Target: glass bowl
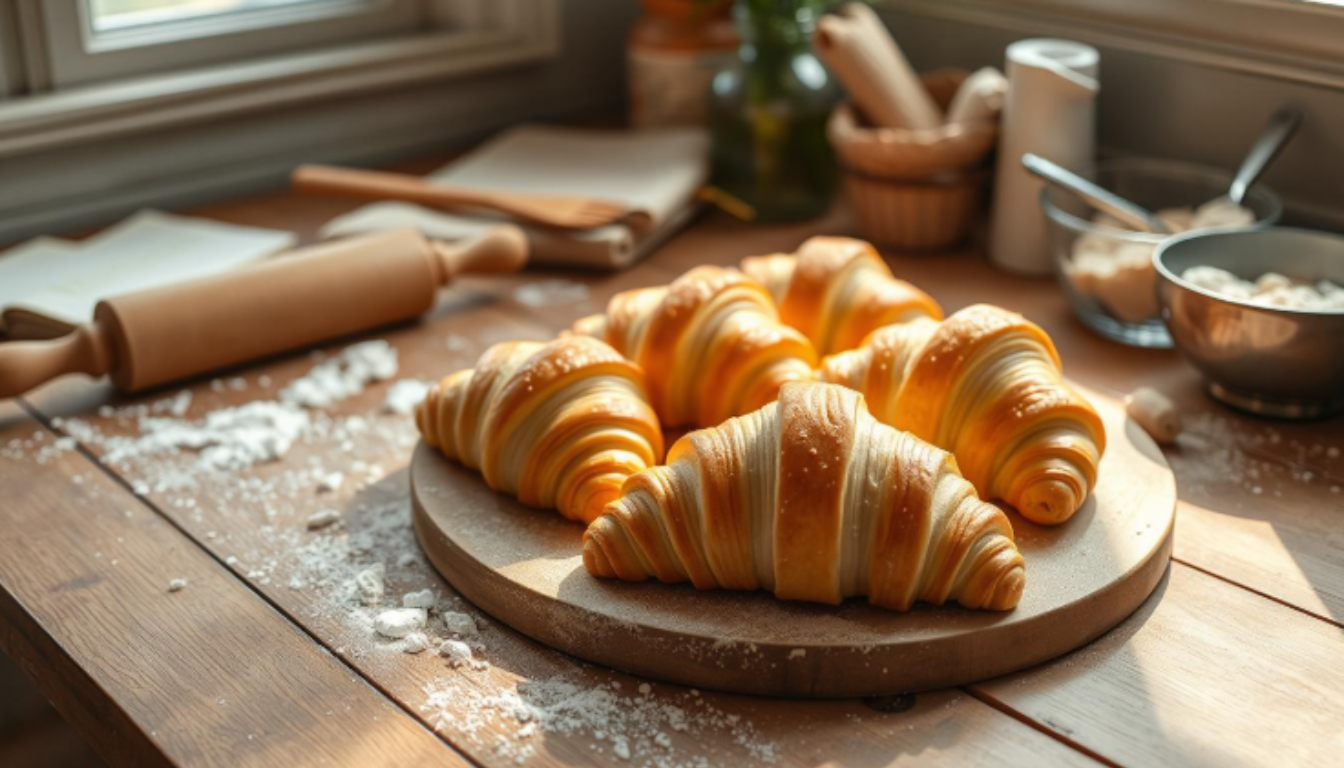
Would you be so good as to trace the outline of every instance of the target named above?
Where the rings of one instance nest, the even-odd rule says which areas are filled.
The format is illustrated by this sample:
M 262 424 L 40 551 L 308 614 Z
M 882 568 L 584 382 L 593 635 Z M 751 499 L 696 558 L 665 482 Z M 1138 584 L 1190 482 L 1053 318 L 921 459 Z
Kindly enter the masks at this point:
M 1041 192 L 1041 201 L 1057 275 L 1075 313 L 1083 323 L 1106 338 L 1139 347 L 1171 348 L 1172 340 L 1160 317 L 1152 258 L 1157 246 L 1170 236 L 1126 230 L 1119 224 L 1093 220 L 1096 215 L 1088 205 L 1069 192 L 1047 184 Z M 1105 162 L 1080 174 L 1150 211 L 1161 212 L 1176 208 L 1195 208 L 1225 195 L 1233 180 L 1231 172 L 1160 160 L 1130 159 Z M 1255 185 L 1242 203 L 1255 217 L 1250 223 L 1219 227 L 1223 229 L 1264 229 L 1277 222 L 1283 210 L 1279 197 L 1263 185 Z

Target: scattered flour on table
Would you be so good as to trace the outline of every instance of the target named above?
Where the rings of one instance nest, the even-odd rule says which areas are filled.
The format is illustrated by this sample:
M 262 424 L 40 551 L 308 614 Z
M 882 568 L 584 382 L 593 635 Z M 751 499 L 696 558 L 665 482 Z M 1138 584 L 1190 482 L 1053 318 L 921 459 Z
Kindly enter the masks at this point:
M 329 526 L 339 521 L 340 517 L 339 512 L 333 509 L 322 509 L 308 517 L 306 521 L 306 528 L 309 530 L 318 530 Z
M 473 349 L 474 345 L 472 341 L 467 338 L 454 333 L 450 333 L 445 337 L 444 345 L 447 350 L 454 353 L 464 353 Z
M 344 473 L 337 471 L 331 472 L 319 472 L 317 479 L 316 490 L 319 493 L 331 493 L 339 490 L 344 482 Z
M 372 340 L 350 346 L 335 357 L 319 364 L 305 376 L 293 381 L 280 392 L 279 399 L 283 402 L 315 408 L 329 407 L 362 391 L 369 383 L 391 379 L 398 371 L 397 350 L 384 340 Z
M 394 382 L 388 390 L 383 406 L 383 410 L 389 413 L 404 415 L 412 413 L 417 405 L 422 401 L 432 385 L 432 383 L 415 379 L 404 379 Z
M 507 761 L 525 763 L 548 733 L 591 739 L 593 749 L 619 757 L 627 752 L 632 765 L 644 768 L 707 768 L 713 765 L 767 765 L 779 761 L 780 745 L 762 734 L 748 718 L 725 712 L 696 691 L 639 683 L 622 686 L 617 675 L 589 668 L 509 682 L 510 672 L 496 671 L 492 661 L 515 653 L 508 636 L 488 630 L 488 621 L 460 598 L 421 587 L 427 565 L 413 535 L 409 497 L 403 488 L 395 496 L 351 516 L 342 532 L 311 535 L 273 566 L 287 570 L 293 587 L 310 593 L 322 615 L 341 623 L 354 639 L 341 651 L 356 658 L 378 653 L 393 654 L 409 663 L 443 665 L 424 688 L 423 710 L 431 724 Z M 428 605 L 429 622 L 398 640 L 383 639 L 374 628 L 374 618 L 385 611 Z M 384 589 L 376 605 L 367 605 L 356 581 L 370 570 L 379 575 Z M 421 633 L 435 656 L 431 657 L 418 651 Z M 416 589 L 395 588 L 417 573 Z M 706 752 L 706 742 L 731 745 Z
M 1308 442 L 1285 436 L 1281 429 L 1212 411 L 1187 417 L 1185 428 L 1175 441 L 1180 451 L 1169 455 L 1181 484 L 1199 490 L 1231 483 L 1250 497 L 1281 497 L 1286 482 L 1303 485 L 1325 481 L 1330 493 L 1341 494 L 1340 485 L 1334 479 L 1344 474 L 1344 467 L 1339 464 L 1340 446 L 1318 442 Z
M 102 462 L 112 465 L 119 465 L 149 457 L 173 454 L 185 449 L 198 452 L 198 463 L 202 469 L 232 471 L 246 468 L 260 462 L 272 461 L 282 457 L 310 425 L 309 415 L 301 409 L 271 401 L 256 401 L 240 406 L 215 410 L 199 421 L 186 421 L 176 416 L 190 400 L 190 394 L 185 392 L 174 398 L 136 409 L 137 435 L 104 435 L 87 422 L 77 419 L 58 419 L 55 425 L 65 430 L 71 438 L 103 449 Z
M 381 563 L 377 563 L 356 574 L 353 581 L 362 602 L 366 605 L 377 605 L 385 593 L 385 566 Z
M 403 640 L 403 652 L 410 654 L 418 654 L 428 649 L 430 642 L 429 638 L 424 632 L 416 631 L 412 631 L 405 636 Z
M 403 638 L 413 631 L 423 629 L 428 619 L 427 613 L 424 609 L 414 608 L 395 608 L 382 611 L 374 618 L 374 630 L 383 636 L 396 639 Z
M 63 419 L 56 424 L 73 438 L 102 449 L 102 462 L 117 467 L 150 457 L 174 455 L 184 450 L 196 452 L 199 469 L 230 472 L 281 459 L 299 439 L 314 433 L 331 433 L 330 419 L 319 421 L 307 408 L 326 408 L 362 391 L 371 382 L 387 380 L 397 374 L 397 351 L 384 340 L 375 340 L 352 345 L 286 386 L 277 400 L 257 400 L 240 406 L 216 409 L 197 422 L 183 419 L 191 405 L 191 393 L 185 390 L 170 399 L 161 400 L 149 406 L 133 406 L 122 411 L 105 405 L 99 412 L 101 417 L 134 419 L 136 430 L 134 435 L 106 435 L 85 420 Z M 245 391 L 247 381 L 237 377 L 230 379 L 229 390 Z M 178 484 L 188 484 L 191 480 L 180 475 L 169 479 Z M 359 424 L 352 418 L 349 425 L 354 432 Z M 172 484 L 159 482 L 154 488 L 167 488 Z M 189 474 L 190 467 L 178 467 Z M 212 389 L 224 391 L 223 384 Z
M 556 278 L 543 280 L 518 286 L 513 292 L 514 301 L 530 307 L 544 307 L 578 303 L 588 298 L 589 292 L 586 285 L 574 281 Z
M 469 614 L 458 612 L 450 611 L 444 613 L 442 617 L 444 625 L 449 632 L 457 637 L 466 638 L 476 637 L 479 631 L 475 622 Z
M 454 668 L 475 666 L 476 662 L 471 647 L 462 641 L 449 639 L 442 642 L 439 647 L 439 654 L 447 659 L 449 664 Z
M 594 751 L 610 750 L 616 757 L 654 768 L 706 768 L 714 764 L 775 763 L 780 758 L 779 746 L 761 736 L 753 725 L 738 715 L 726 713 L 695 692 L 668 690 L 656 693 L 642 686 L 636 695 L 625 694 L 619 681 L 602 684 L 585 683 L 562 675 L 551 678 L 519 681 L 512 690 L 487 691 L 455 680 L 441 680 L 425 687 L 426 700 L 421 710 L 437 730 L 456 732 L 470 741 L 482 743 L 495 731 L 507 728 L 508 736 L 496 736 L 493 742 L 496 756 L 521 763 L 536 753 L 533 743 L 544 734 L 587 735 L 595 740 Z M 710 732 L 726 733 L 744 754 L 707 756 L 700 750 Z M 677 751 L 678 740 L 690 754 Z
M 354 344 L 289 384 L 278 400 L 257 400 L 238 406 L 215 409 L 194 420 L 184 418 L 192 406 L 192 394 L 185 390 L 170 398 L 120 407 L 104 406 L 98 410 L 103 423 L 77 418 L 54 420 L 54 425 L 68 433 L 36 457 L 43 462 L 80 441 L 101 454 L 100 460 L 132 477 L 133 490 L 140 495 L 177 490 L 197 490 L 215 480 L 234 485 L 241 470 L 282 460 L 296 445 L 319 446 L 328 453 L 345 454 L 357 488 L 382 478 L 381 466 L 358 457 L 367 448 L 369 454 L 409 451 L 416 439 L 414 424 L 402 415 L 383 411 L 345 416 L 333 416 L 320 409 L 361 391 L 368 383 L 393 377 L 397 369 L 397 351 L 383 340 Z M 315 465 L 305 469 L 287 469 L 284 476 L 263 481 L 255 476 L 246 478 L 248 494 L 263 502 L 270 516 L 275 501 L 305 485 L 310 492 L 335 493 L 345 486 L 350 474 Z M 25 445 L 16 443 L 10 453 L 17 459 Z
M 28 438 L 13 437 L 0 447 L 0 456 L 13 461 L 21 461 L 30 460 L 39 465 L 46 465 L 63 454 L 76 449 L 78 444 L 74 438 L 68 436 L 51 439 L 46 431 L 37 430 Z
M 352 387 L 306 386 L 305 405 L 287 399 L 259 399 L 241 414 L 230 413 L 249 406 L 202 411 L 188 391 L 155 401 L 101 409 L 98 420 L 67 419 L 58 424 L 68 435 L 56 439 L 41 431 L 0 444 L 0 458 L 49 462 L 77 447 L 76 438 L 125 476 L 137 494 L 147 495 L 223 557 L 226 564 L 269 593 L 288 589 L 297 595 L 284 601 L 344 657 L 414 665 L 430 674 L 423 708 L 435 725 L 508 760 L 526 761 L 547 733 L 573 735 L 596 751 L 651 768 L 706 768 L 710 765 L 775 763 L 779 748 L 760 734 L 749 720 L 720 710 L 694 693 L 645 684 L 622 692 L 617 674 L 564 664 L 559 675 L 530 673 L 532 680 L 516 681 L 514 665 L 495 667 L 517 653 L 517 639 L 496 631 L 473 606 L 426 580 L 431 571 L 414 537 L 406 480 L 370 486 L 383 476 L 382 466 L 403 468 L 417 439 L 412 420 L 385 412 L 381 403 L 355 415 L 336 415 L 313 404 L 324 401 L 310 394 L 352 391 Z M 342 354 L 316 365 L 324 382 L 333 370 L 354 380 L 394 375 L 396 370 L 371 364 L 368 353 Z M 274 398 L 271 381 L 257 378 L 245 390 Z M 334 494 L 328 503 L 315 504 L 314 491 Z M 276 433 L 263 439 L 246 431 L 273 429 Z M 341 525 L 324 524 L 337 509 Z M 115 564 L 112 552 L 93 554 Z M 212 446 L 226 451 L 203 458 Z M 238 386 L 229 381 L 219 387 L 225 392 Z M 329 481 L 333 468 L 342 480 Z
M 402 598 L 402 605 L 406 608 L 432 609 L 437 603 L 437 598 L 432 589 L 424 589 L 418 591 L 405 594 Z

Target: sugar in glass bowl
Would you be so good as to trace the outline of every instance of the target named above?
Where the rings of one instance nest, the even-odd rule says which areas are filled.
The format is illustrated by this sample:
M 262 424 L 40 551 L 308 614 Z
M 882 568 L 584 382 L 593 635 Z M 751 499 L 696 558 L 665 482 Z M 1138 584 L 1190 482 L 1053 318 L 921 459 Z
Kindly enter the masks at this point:
M 1069 191 L 1046 185 L 1040 197 L 1058 277 L 1079 320 L 1103 336 L 1133 346 L 1169 348 L 1173 342 L 1160 317 L 1152 259 L 1155 249 L 1170 236 L 1136 231 L 1097 213 Z M 1224 171 L 1168 161 L 1138 159 L 1108 161 L 1080 174 L 1160 216 L 1173 230 L 1186 231 L 1194 224 L 1202 228 L 1261 230 L 1277 222 L 1283 210 L 1279 197 L 1263 185 L 1253 186 L 1239 210 L 1224 197 L 1234 176 Z

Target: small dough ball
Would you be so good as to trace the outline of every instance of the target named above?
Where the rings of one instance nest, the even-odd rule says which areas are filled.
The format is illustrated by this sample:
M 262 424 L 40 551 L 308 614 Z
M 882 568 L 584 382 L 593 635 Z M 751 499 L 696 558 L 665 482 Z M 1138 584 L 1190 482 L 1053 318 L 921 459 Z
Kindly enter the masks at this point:
M 1106 275 L 1097 275 L 1096 296 L 1112 315 L 1123 322 L 1138 323 L 1157 317 L 1159 310 L 1155 289 L 1155 275 L 1151 262 L 1153 247 L 1143 243 L 1126 243 L 1116 252 L 1112 262 L 1113 273 Z
M 1154 214 L 1161 221 L 1174 233 L 1183 233 L 1192 228 L 1194 221 L 1194 211 L 1189 207 L 1179 207 L 1159 210 Z
M 1181 430 L 1181 420 L 1175 404 L 1163 394 L 1149 387 L 1140 387 L 1125 398 L 1126 413 L 1147 432 L 1158 444 L 1169 445 L 1174 443 Z
M 1196 229 L 1219 227 L 1246 226 L 1255 222 L 1255 214 L 1249 209 L 1234 203 L 1228 197 L 1219 197 L 1204 203 L 1195 210 L 1191 228 Z
M 1293 281 L 1286 276 L 1276 273 L 1271 272 L 1263 275 L 1255 281 L 1254 291 L 1257 293 L 1266 293 L 1279 289 L 1288 288 L 1294 285 Z

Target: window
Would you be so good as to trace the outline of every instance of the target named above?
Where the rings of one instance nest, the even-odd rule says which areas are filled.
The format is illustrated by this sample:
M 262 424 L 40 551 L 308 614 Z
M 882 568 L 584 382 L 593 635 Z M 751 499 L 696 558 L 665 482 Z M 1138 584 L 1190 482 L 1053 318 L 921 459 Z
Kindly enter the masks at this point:
M 289 53 L 358 40 L 367 40 L 419 30 L 426 18 L 426 0 L 35 0 L 19 0 L 19 19 L 24 32 L 25 63 L 33 92 L 40 92 L 152 73 Z
M 559 52 L 557 0 L 0 0 L 0 158 L 76 143 L 277 108 L 294 109 L 303 103 L 356 95 L 544 59 Z
M 88 0 L 88 14 L 91 30 L 96 34 L 112 32 L 146 26 L 168 24 L 248 12 L 294 4 L 330 2 L 330 0 Z

